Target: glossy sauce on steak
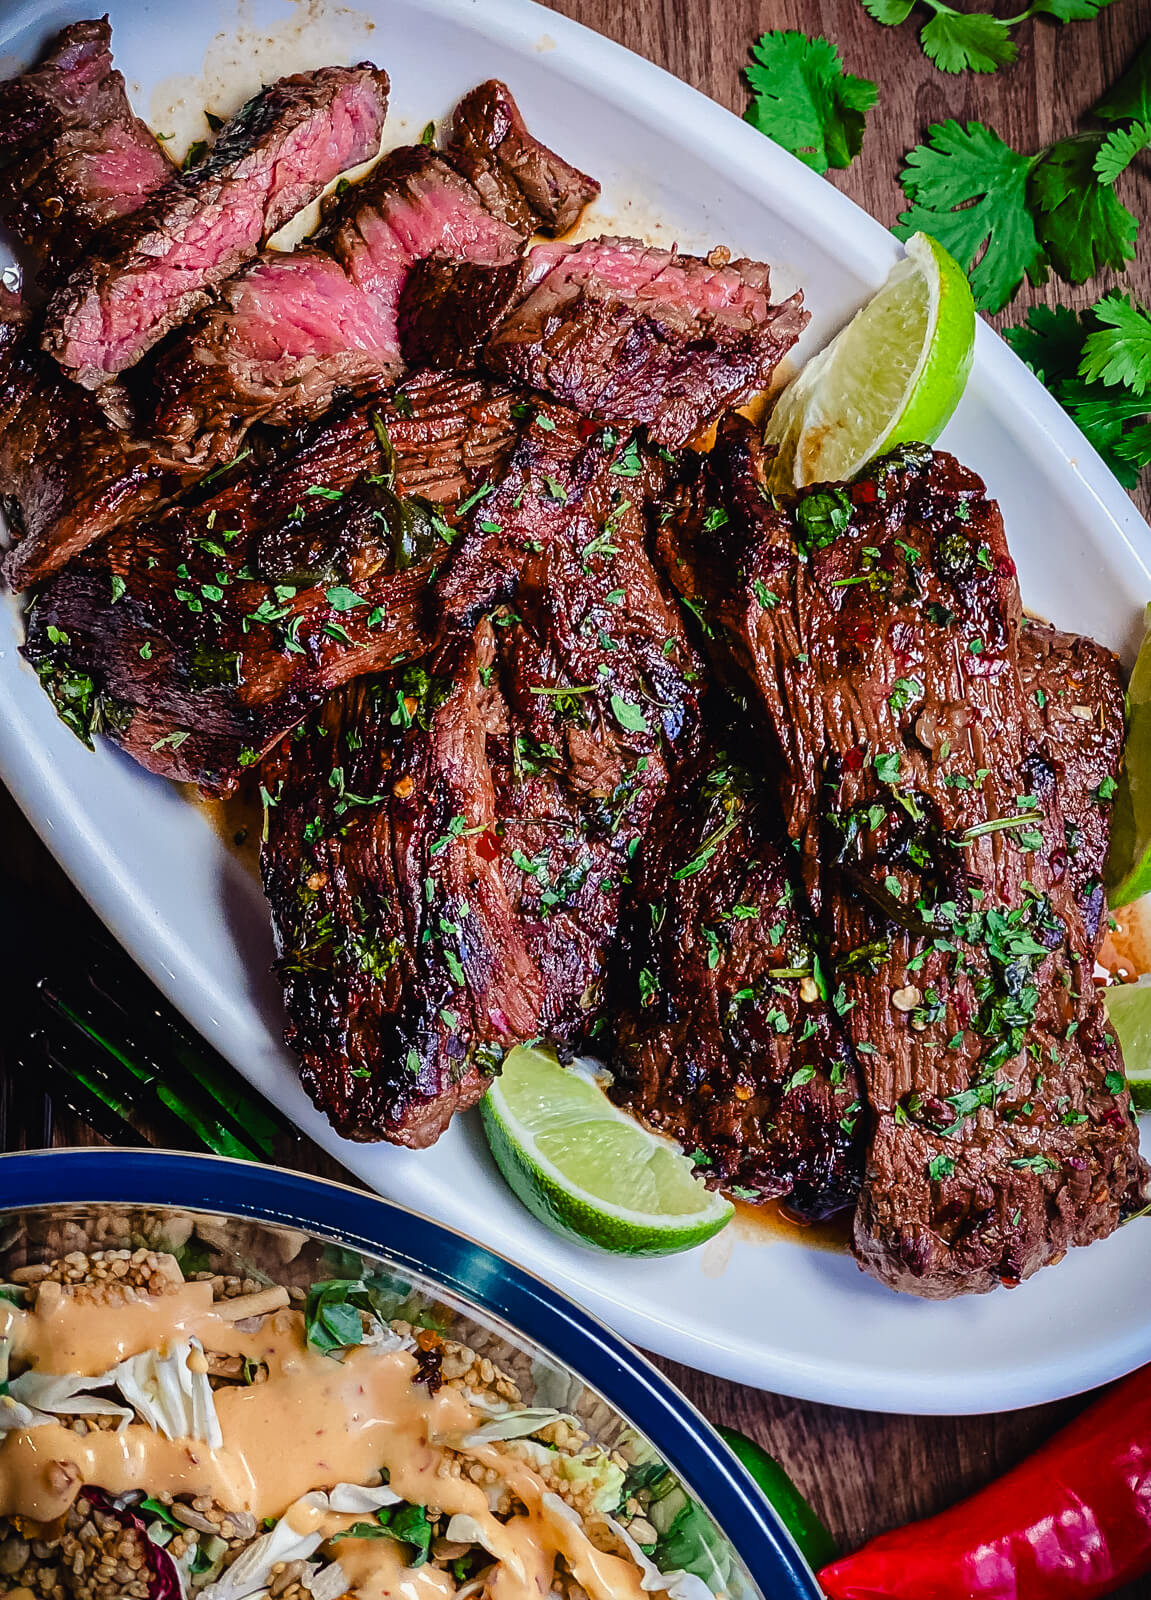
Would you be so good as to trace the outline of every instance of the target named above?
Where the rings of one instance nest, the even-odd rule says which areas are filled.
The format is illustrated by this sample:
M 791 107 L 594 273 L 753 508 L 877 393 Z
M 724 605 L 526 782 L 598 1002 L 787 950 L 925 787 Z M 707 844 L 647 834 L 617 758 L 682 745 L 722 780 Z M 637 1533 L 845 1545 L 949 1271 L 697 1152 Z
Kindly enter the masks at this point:
M 714 743 L 670 785 L 652 820 L 622 921 L 613 987 L 612 1097 L 690 1152 L 704 1181 L 750 1202 L 787 1196 L 791 1208 L 810 1218 L 825 1217 L 855 1203 L 862 1159 L 862 1093 L 852 1053 L 829 999 L 812 926 L 786 845 L 773 784 Z
M 499 485 L 483 497 L 436 593 L 443 641 L 432 658 L 341 696 L 268 766 L 264 782 L 273 786 L 263 867 L 279 940 L 291 1044 L 302 1056 L 308 1090 L 345 1134 L 430 1144 L 456 1110 L 480 1097 L 508 1046 L 541 1035 L 568 1049 L 595 1039 L 603 1025 L 606 967 L 624 887 L 668 772 L 696 740 L 696 661 L 645 553 L 644 506 L 662 482 L 664 463 L 554 407 L 535 416 Z
M 104 730 L 151 770 L 223 793 L 314 705 L 342 682 L 423 652 L 431 642 L 423 614 L 428 575 L 449 551 L 455 507 L 504 463 L 517 434 L 512 395 L 486 380 L 415 374 L 402 389 L 344 405 L 264 462 L 249 458 L 227 470 L 213 491 L 172 508 L 154 521 L 124 527 L 76 561 L 40 593 L 29 615 L 26 652 L 59 707 L 81 734 Z
M 1068 1249 L 1108 1234 L 1140 1198 L 1145 1177 L 1116 1044 L 1092 978 L 1094 947 L 1067 866 L 1064 813 L 1056 787 L 1030 790 L 1034 745 L 1018 666 L 1019 597 L 1000 517 L 977 478 L 948 457 L 910 448 L 849 487 L 819 487 L 784 505 L 763 492 L 762 466 L 752 429 L 730 423 L 709 473 L 707 531 L 696 507 L 669 543 L 669 569 L 677 585 L 707 604 L 709 620 L 745 669 L 782 759 L 780 787 L 789 833 L 799 843 L 803 876 L 837 975 L 834 994 L 866 1084 L 871 1129 L 855 1231 L 855 1250 L 865 1268 L 893 1286 L 935 1298 L 1018 1282 Z

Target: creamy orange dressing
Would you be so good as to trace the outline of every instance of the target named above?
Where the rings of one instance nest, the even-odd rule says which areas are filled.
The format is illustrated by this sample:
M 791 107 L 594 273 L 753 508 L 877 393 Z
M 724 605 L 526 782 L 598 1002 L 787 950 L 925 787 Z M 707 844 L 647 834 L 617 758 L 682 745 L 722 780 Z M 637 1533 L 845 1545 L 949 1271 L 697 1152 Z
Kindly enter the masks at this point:
M 539 1600 L 551 1590 L 558 1554 L 593 1600 L 644 1600 L 639 1571 L 630 1560 L 596 1550 L 578 1522 L 565 1517 L 530 1466 L 490 1444 L 473 1449 L 472 1459 L 495 1471 L 526 1510 L 503 1523 L 490 1512 L 487 1492 L 469 1478 L 447 1475 L 448 1449 L 475 1426 L 481 1417 L 457 1389 L 443 1388 L 434 1396 L 413 1380 L 417 1364 L 409 1351 L 357 1346 L 338 1361 L 307 1346 L 302 1313 L 282 1308 L 243 1328 L 235 1324 L 244 1303 L 213 1303 L 210 1283 L 190 1283 L 163 1297 L 130 1299 L 118 1306 L 84 1303 L 51 1282 L 42 1286 L 30 1312 L 0 1302 L 0 1335 L 10 1338 L 17 1362 L 43 1372 L 99 1375 L 129 1356 L 197 1337 L 207 1352 L 245 1356 L 267 1365 L 266 1382 L 217 1388 L 213 1399 L 224 1443 L 218 1449 L 193 1439 L 170 1441 L 144 1424 L 81 1434 L 54 1422 L 7 1433 L 0 1444 L 0 1514 L 50 1522 L 65 1511 L 82 1483 L 97 1485 L 112 1495 L 144 1487 L 152 1495 L 209 1496 L 227 1508 L 248 1511 L 259 1519 L 286 1516 L 295 1533 L 331 1536 L 364 1519 L 300 1503 L 312 1490 L 379 1482 L 381 1472 L 401 1500 L 473 1518 L 498 1566 L 487 1585 L 489 1600 Z M 352 1592 L 370 1600 L 434 1600 L 456 1592 L 451 1576 L 433 1567 L 404 1568 L 401 1545 L 383 1539 L 340 1539 L 327 1552 L 345 1570 Z
M 339 1562 L 354 1593 L 364 1600 L 440 1600 L 455 1593 L 456 1585 L 448 1573 L 428 1565 L 414 1569 L 405 1567 L 399 1545 L 387 1540 L 348 1539 L 333 1546 L 331 1553 Z

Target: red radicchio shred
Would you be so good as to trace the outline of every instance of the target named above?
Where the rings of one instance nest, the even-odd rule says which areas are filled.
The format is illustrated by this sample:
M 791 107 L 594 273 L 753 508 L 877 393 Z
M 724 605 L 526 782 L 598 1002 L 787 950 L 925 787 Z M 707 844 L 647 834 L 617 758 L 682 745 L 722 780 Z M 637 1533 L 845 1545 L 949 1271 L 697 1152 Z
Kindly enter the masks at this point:
M 182 1600 L 182 1589 L 175 1564 L 167 1552 L 148 1537 L 145 1521 L 130 1508 L 118 1509 L 101 1489 L 85 1487 L 80 1493 L 96 1511 L 120 1522 L 122 1526 L 134 1529 L 137 1533 L 147 1566 L 149 1584 L 147 1600 Z

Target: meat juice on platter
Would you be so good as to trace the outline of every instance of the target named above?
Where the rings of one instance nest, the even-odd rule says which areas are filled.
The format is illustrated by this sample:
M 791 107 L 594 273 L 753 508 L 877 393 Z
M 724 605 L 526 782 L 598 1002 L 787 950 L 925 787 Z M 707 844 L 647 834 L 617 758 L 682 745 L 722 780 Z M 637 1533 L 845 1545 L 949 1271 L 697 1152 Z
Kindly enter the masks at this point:
M 26 657 L 74 731 L 113 740 L 149 770 L 223 798 L 251 785 L 291 1043 L 307 1090 L 343 1134 L 422 1147 L 483 1095 L 509 1047 L 534 1040 L 605 1061 L 616 1102 L 693 1153 L 699 1177 L 750 1207 L 850 1234 L 859 1266 L 893 1288 L 935 1299 L 1014 1284 L 1141 1209 L 1145 1179 L 1120 1058 L 1091 978 L 1105 924 L 1101 877 L 1124 729 L 1117 660 L 1091 641 L 1025 622 L 1003 519 L 979 479 L 948 455 L 909 445 L 845 484 L 771 496 L 753 409 L 773 387 L 807 320 L 801 293 L 773 302 L 769 264 L 613 236 L 573 239 L 599 184 L 533 136 L 505 83 L 478 84 L 434 137 L 388 146 L 386 64 L 322 67 L 269 83 L 179 170 L 153 150 L 113 65 L 106 21 L 68 27 L 34 70 L 0 87 L 0 201 L 30 260 L 27 297 L 7 299 L 0 328 L 0 486 L 17 512 L 4 575 L 28 598 Z M 316 230 L 287 252 L 268 248 L 269 236 L 327 189 Z M 42 227 L 46 196 L 62 196 L 75 226 Z

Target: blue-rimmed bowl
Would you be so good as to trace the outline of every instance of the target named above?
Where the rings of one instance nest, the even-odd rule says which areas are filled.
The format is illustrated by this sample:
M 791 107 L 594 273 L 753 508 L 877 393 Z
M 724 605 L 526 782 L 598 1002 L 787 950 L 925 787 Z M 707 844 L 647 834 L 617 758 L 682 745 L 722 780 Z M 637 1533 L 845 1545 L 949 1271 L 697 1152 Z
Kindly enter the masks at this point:
M 498 1364 L 509 1359 L 543 1403 L 561 1403 L 591 1421 L 596 1439 L 609 1446 L 625 1428 L 643 1436 L 713 1520 L 728 1558 L 729 1600 L 818 1600 L 821 1590 L 797 1547 L 752 1479 L 703 1417 L 647 1360 L 577 1304 L 527 1272 L 466 1237 L 396 1205 L 341 1185 L 284 1170 L 205 1156 L 148 1151 L 91 1149 L 0 1155 L 0 1279 L 16 1268 L 77 1250 L 145 1245 L 172 1249 L 189 1269 L 252 1273 L 303 1287 L 318 1278 L 384 1271 L 452 1329 L 452 1336 L 481 1349 Z

